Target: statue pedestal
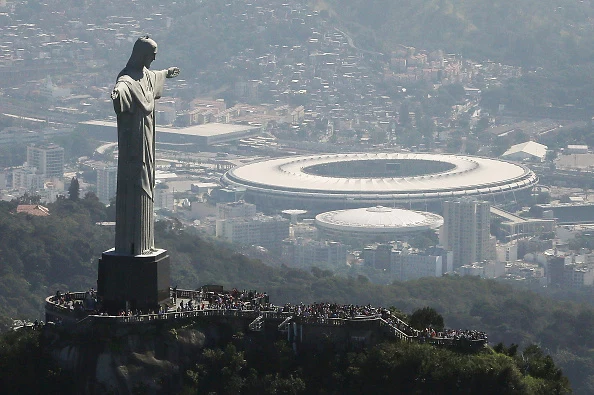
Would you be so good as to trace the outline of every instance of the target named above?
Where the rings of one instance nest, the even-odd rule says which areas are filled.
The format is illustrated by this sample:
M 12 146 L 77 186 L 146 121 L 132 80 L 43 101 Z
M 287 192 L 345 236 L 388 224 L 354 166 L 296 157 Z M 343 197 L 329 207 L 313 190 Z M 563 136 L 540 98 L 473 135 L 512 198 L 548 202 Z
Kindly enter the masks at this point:
M 169 256 L 166 250 L 158 249 L 151 254 L 134 256 L 130 255 L 116 254 L 114 248 L 104 252 L 99 260 L 97 288 L 98 297 L 102 304 L 102 308 L 113 314 L 126 309 L 157 310 L 160 304 L 170 301 L 170 269 Z

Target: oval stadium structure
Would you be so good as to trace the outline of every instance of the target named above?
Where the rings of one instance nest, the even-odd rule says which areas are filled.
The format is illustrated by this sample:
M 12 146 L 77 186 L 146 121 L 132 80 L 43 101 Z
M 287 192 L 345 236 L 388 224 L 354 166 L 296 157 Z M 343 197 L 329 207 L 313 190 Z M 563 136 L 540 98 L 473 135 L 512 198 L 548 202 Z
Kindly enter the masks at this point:
M 261 161 L 237 167 L 227 172 L 221 179 L 226 185 L 246 188 L 246 198 L 265 210 L 277 210 L 287 208 L 307 209 L 317 212 L 340 209 L 380 205 L 391 207 L 399 206 L 425 209 L 441 206 L 442 201 L 463 197 L 473 197 L 497 203 L 516 199 L 523 193 L 530 193 L 532 187 L 538 183 L 538 178 L 532 171 L 523 165 L 495 159 L 458 155 L 419 153 L 346 153 L 286 157 Z
M 384 241 L 399 240 L 420 232 L 437 229 L 443 225 L 444 221 L 442 217 L 434 213 L 379 206 L 374 207 L 340 210 L 321 213 L 315 217 L 316 226 L 325 236 L 333 239 L 347 242 L 351 240 L 356 240 L 363 243 L 377 241 Z

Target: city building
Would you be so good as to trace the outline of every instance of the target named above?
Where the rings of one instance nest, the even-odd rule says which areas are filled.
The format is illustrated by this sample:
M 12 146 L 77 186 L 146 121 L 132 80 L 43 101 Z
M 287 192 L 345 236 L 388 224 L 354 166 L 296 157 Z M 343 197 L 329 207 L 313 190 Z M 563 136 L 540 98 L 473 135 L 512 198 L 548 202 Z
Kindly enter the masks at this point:
M 350 246 L 334 241 L 321 241 L 299 238 L 294 240 L 288 239 L 283 242 L 282 255 L 284 260 L 293 266 L 305 268 L 315 266 L 337 268 L 335 267 L 345 266 L 347 258 L 347 251 Z
M 193 192 L 201 195 L 210 193 L 213 189 L 219 188 L 221 186 L 217 183 L 213 182 L 202 182 L 198 183 L 192 183 L 191 186 L 191 191 Z
M 174 191 L 164 184 L 158 184 L 154 191 L 154 208 L 159 209 L 171 211 L 175 211 Z
M 423 252 L 412 252 L 404 250 L 394 250 L 391 256 L 391 272 L 394 280 L 403 281 L 413 280 L 424 277 L 441 277 L 443 274 L 443 257 L 440 255 L 434 255 Z
M 482 201 L 466 198 L 467 199 L 448 200 L 443 203 L 443 211 L 444 225 L 442 235 L 444 248 L 453 251 L 454 269 L 464 265 L 483 261 L 492 258 L 494 252 L 492 247 L 493 241 L 490 235 L 490 203 L 486 201 Z
M 477 262 L 463 265 L 458 268 L 457 271 L 460 275 L 467 276 L 478 276 L 482 278 L 486 278 L 491 279 L 501 277 L 505 275 L 506 271 L 506 266 L 504 262 L 486 261 L 481 262 Z
M 567 264 L 564 264 L 563 271 L 563 286 L 566 288 L 580 288 L 586 286 L 590 286 L 594 285 L 594 265 L 583 264 L 575 263 L 571 263 Z
M 557 224 L 561 225 L 570 224 L 581 224 L 594 223 L 594 204 L 587 202 L 582 203 L 567 203 L 545 204 L 536 204 L 531 210 L 534 214 L 540 217 L 547 217 L 554 218 Z
M 512 262 L 518 260 L 518 246 L 517 242 L 513 241 L 508 243 L 502 244 L 496 244 L 496 261 L 501 262 Z
M 585 286 L 590 286 L 594 285 L 594 255 L 590 254 L 578 255 L 572 253 L 568 253 L 557 250 L 550 250 L 544 253 L 547 255 L 547 280 L 550 285 L 565 288 L 579 288 Z
M 109 167 L 97 168 L 97 196 L 101 202 L 105 204 L 109 204 L 112 199 L 116 196 L 117 182 L 117 167 L 113 166 L 107 166 Z
M 503 159 L 515 161 L 525 161 L 540 162 L 544 161 L 546 156 L 547 150 L 547 146 L 533 141 L 529 141 L 511 146 L 508 150 L 501 155 L 502 160 Z
M 441 270 L 442 274 L 451 273 L 453 272 L 453 252 L 447 250 L 441 246 L 433 246 L 427 248 L 423 251 L 418 252 L 422 255 L 434 256 L 438 256 L 442 258 L 441 263 L 442 261 L 442 268 Z
M 289 237 L 289 220 L 285 219 L 280 216 L 272 216 L 259 215 L 249 218 L 242 217 L 216 220 L 216 236 L 227 240 L 230 242 L 242 245 L 259 245 L 271 250 L 280 252 L 282 248 L 282 241 Z
M 64 196 L 64 183 L 62 180 L 58 180 L 54 179 L 53 181 L 48 181 L 44 182 L 44 186 L 43 190 L 38 190 L 37 193 L 41 198 L 41 202 L 50 203 L 54 203 L 60 196 Z
M 395 245 L 391 243 L 390 244 L 386 244 L 374 243 L 376 244 L 369 245 L 364 248 L 361 254 L 366 266 L 381 270 L 390 270 L 392 261 L 392 252 L 395 247 Z M 400 242 L 399 245 L 403 245 Z
M 523 218 L 517 215 L 495 207 L 490 207 L 491 214 L 501 218 L 501 221 L 499 227 L 505 236 L 505 240 L 513 240 L 528 236 L 538 235 L 555 231 L 556 223 L 555 219 L 547 219 Z
M 362 257 L 365 265 L 377 269 L 384 271 L 391 280 L 404 281 L 412 280 L 424 277 L 440 277 L 445 273 L 453 271 L 452 264 L 452 252 L 439 247 L 431 247 L 424 250 L 419 250 L 411 247 L 406 243 L 399 241 L 388 243 L 376 243 L 366 246 L 362 252 Z
M 43 145 L 35 144 L 27 146 L 27 161 L 28 165 L 36 168 L 38 173 L 39 174 L 43 174 L 45 178 L 62 178 L 64 174 L 64 149 L 58 145 L 52 144 Z
M 545 268 L 537 263 L 532 263 L 521 261 L 516 261 L 514 262 L 507 262 L 505 266 L 505 277 L 508 279 L 537 281 L 540 285 L 545 286 L 547 285 L 547 279 L 545 273 Z
M 570 145 L 572 144 L 566 146 L 568 147 L 564 150 L 564 154 L 587 154 L 588 152 L 588 145 Z
M 319 239 L 319 232 L 312 219 L 307 219 L 302 222 L 292 223 L 290 229 L 290 237 L 294 239 L 300 238 L 309 239 L 315 239 L 315 240 Z
M 217 219 L 222 220 L 231 218 L 246 217 L 252 217 L 256 216 L 256 205 L 248 203 L 242 200 L 236 202 L 222 203 L 216 203 L 217 213 Z
M 44 189 L 44 175 L 38 173 L 37 168 L 25 164 L 24 166 L 17 168 L 13 169 L 12 174 L 12 189 L 17 189 L 29 191 L 36 191 Z
M 244 199 L 246 190 L 245 188 L 237 187 L 232 187 L 228 188 L 217 188 L 213 189 L 210 195 L 214 200 L 218 202 L 227 203 L 236 202 Z
M 247 125 L 216 123 L 207 123 L 200 125 L 195 125 L 182 128 L 176 128 L 161 126 L 157 125 L 156 129 L 159 136 L 159 140 L 158 144 L 179 146 L 179 144 L 194 145 L 203 149 L 216 144 L 235 142 L 247 137 L 252 137 L 261 133 L 261 127 L 257 126 Z M 96 135 L 107 141 L 117 141 L 117 126 L 116 122 L 108 121 L 88 121 L 81 123 Z
M 557 287 L 562 287 L 564 284 L 564 269 L 565 261 L 564 257 L 554 253 L 547 256 L 546 267 L 547 280 L 549 285 Z

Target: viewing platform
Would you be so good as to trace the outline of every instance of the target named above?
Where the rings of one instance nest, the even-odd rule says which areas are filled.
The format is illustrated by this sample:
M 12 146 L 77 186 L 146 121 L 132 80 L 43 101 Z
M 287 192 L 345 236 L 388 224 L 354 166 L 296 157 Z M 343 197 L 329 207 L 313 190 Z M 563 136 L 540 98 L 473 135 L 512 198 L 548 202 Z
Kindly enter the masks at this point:
M 86 331 L 98 327 L 116 327 L 132 325 L 145 325 L 191 321 L 200 321 L 204 323 L 230 325 L 235 331 L 256 334 L 260 332 L 270 336 L 284 338 L 299 349 L 320 345 L 323 337 L 330 338 L 342 347 L 354 349 L 373 345 L 385 340 L 426 343 L 438 346 L 458 347 L 477 351 L 487 345 L 487 336 L 484 332 L 455 330 L 436 331 L 430 328 L 422 331 L 412 328 L 409 324 L 392 314 L 389 310 L 370 306 L 342 305 L 331 303 L 318 303 L 310 305 L 290 304 L 279 306 L 269 303 L 267 294 L 253 291 L 241 292 L 237 290 L 225 291 L 220 286 L 205 286 L 198 290 L 170 289 L 170 302 L 155 311 L 122 311 L 117 314 L 103 313 L 94 291 L 60 293 L 47 297 L 45 302 L 46 322 L 76 331 Z

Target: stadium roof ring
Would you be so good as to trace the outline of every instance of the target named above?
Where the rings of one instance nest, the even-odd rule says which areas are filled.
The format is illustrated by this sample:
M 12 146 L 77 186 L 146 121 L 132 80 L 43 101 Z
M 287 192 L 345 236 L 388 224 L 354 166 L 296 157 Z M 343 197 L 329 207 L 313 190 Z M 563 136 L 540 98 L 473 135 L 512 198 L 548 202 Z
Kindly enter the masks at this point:
M 528 191 L 538 183 L 538 178 L 530 169 L 520 164 L 489 158 L 455 155 L 420 153 L 346 153 L 342 154 L 324 154 L 278 158 L 260 161 L 237 167 L 227 172 L 222 178 L 224 184 L 246 188 L 246 196 L 260 205 L 281 209 L 286 207 L 310 209 L 320 207 L 336 209 L 377 205 L 389 206 L 426 204 L 461 197 L 474 197 L 492 201 L 498 196 Z

